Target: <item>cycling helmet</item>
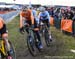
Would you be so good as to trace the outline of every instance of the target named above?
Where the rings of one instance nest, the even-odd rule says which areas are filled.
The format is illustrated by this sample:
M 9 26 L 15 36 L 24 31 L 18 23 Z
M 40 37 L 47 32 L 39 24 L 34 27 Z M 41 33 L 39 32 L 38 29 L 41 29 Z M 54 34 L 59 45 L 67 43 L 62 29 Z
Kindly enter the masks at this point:
M 43 7 L 41 7 L 39 8 L 40 12 L 44 12 L 45 10 L 45 8 Z
M 28 9 L 33 9 L 33 7 L 32 6 L 28 6 Z
M 27 6 L 24 6 L 22 9 L 23 11 L 28 9 Z

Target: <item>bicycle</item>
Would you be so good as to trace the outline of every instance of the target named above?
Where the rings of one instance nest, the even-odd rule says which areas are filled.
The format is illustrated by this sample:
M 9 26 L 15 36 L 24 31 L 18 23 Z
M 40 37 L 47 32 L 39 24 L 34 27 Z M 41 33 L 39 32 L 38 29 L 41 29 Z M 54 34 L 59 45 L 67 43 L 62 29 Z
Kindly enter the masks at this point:
M 8 56 L 10 55 L 8 55 L 6 47 L 5 42 L 1 37 L 0 40 L 0 59 L 8 59 Z M 11 55 L 12 59 L 16 59 L 15 49 L 14 48 L 11 42 L 9 41 L 8 41 L 10 45 L 10 48 L 12 51 Z
M 34 30 L 38 30 L 38 28 L 34 29 L 29 26 L 27 27 L 25 27 L 26 30 L 27 28 L 29 32 L 27 36 L 27 43 L 28 49 L 30 53 L 32 56 L 36 56 L 37 54 L 37 47 L 40 52 L 40 49 L 38 48 L 38 44 L 39 42 L 35 33 L 34 34 Z
M 46 45 L 49 47 L 52 40 L 52 36 L 51 33 L 49 34 L 48 28 L 45 23 L 41 22 L 40 24 L 41 28 L 40 31 L 42 34 L 42 35 L 45 39 Z M 49 39 L 49 37 L 50 37 L 50 38 Z

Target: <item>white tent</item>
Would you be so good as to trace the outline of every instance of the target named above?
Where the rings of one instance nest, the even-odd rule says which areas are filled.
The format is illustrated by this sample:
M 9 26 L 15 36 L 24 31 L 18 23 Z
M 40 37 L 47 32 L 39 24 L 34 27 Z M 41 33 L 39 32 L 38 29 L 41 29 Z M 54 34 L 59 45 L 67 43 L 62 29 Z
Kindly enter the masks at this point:
M 55 5 L 68 6 L 75 6 L 75 0 L 39 0 L 39 3 L 42 5 Z
M 75 6 L 75 0 L 54 0 L 52 1 L 54 5 L 58 5 L 67 6 Z
M 0 8 L 10 8 L 14 5 L 0 5 Z
M 29 4 L 30 1 L 31 1 L 31 4 L 35 4 L 48 5 L 56 5 L 69 6 L 75 6 L 75 0 L 17 0 L 13 1 L 15 0 L 0 0 L 0 2 L 15 3 L 20 4 Z

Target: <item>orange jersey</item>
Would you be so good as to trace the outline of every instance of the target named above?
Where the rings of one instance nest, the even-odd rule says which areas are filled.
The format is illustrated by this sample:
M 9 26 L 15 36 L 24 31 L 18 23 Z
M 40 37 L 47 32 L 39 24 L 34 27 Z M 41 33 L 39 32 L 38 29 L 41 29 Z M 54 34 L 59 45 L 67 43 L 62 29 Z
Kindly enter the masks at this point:
M 27 12 L 22 11 L 24 12 L 21 12 L 22 17 L 24 17 L 28 20 L 31 20 L 31 11 L 29 10 L 25 11 Z
M 20 12 L 20 27 L 24 26 L 23 25 L 23 16 L 26 20 L 30 20 L 32 23 L 33 25 L 34 23 L 34 18 L 32 12 L 32 10 L 26 10 L 28 11 L 24 11 Z
M 0 16 L 0 30 L 3 26 L 4 22 L 2 18 Z

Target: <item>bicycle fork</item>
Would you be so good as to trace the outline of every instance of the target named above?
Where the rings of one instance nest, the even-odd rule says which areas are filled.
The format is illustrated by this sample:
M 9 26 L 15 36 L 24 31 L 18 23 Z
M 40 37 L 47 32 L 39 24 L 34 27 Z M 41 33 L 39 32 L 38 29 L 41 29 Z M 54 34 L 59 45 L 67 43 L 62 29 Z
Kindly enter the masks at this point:
M 32 47 L 34 46 L 34 35 L 32 31 L 29 33 L 29 37 L 30 39 L 29 40 Z

